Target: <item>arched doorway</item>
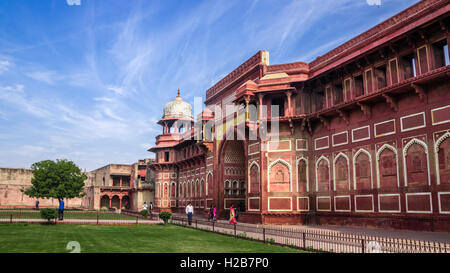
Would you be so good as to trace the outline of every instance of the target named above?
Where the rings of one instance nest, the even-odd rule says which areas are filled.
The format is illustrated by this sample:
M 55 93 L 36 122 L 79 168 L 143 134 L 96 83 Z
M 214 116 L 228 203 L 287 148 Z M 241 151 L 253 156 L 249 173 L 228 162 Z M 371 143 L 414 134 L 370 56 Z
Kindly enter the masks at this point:
M 120 209 L 120 200 L 119 196 L 116 195 L 112 197 L 111 202 L 111 208 Z
M 236 207 L 240 206 L 242 210 L 246 210 L 243 206 L 245 206 L 246 194 L 247 192 L 245 188 L 247 184 L 246 173 L 246 150 L 244 141 L 234 140 L 227 140 L 223 145 L 221 151 L 221 155 L 219 159 L 219 166 L 221 166 L 221 173 L 220 180 L 217 186 L 219 187 L 218 195 L 219 199 L 218 201 L 219 217 L 227 219 L 229 214 L 229 209 L 232 204 Z
M 105 210 L 109 209 L 110 204 L 110 200 L 109 196 L 105 195 L 101 197 L 100 205 L 100 209 Z
M 126 210 L 130 209 L 131 203 L 130 205 L 130 200 L 128 196 L 123 196 L 122 199 L 122 209 L 128 209 Z

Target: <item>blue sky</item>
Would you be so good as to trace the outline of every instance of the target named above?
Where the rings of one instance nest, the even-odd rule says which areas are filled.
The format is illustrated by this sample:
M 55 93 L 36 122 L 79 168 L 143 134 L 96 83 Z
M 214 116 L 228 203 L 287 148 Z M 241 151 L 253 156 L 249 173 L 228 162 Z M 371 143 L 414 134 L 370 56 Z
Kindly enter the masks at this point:
M 311 60 L 419 1 L 413 0 L 228 0 L 221 1 L 123 0 L 80 0 L 80 5 L 69 5 L 73 0 L 0 0 L 0 167 L 28 168 L 34 162 L 46 159 L 68 158 L 88 171 L 110 163 L 129 164 L 154 155 L 146 150 L 154 145 L 155 136 L 163 131 L 155 122 L 161 117 L 164 104 L 176 97 L 177 88 L 181 89 L 182 98 L 193 104 L 195 96 L 204 97 L 207 89 L 260 49 L 269 50 L 271 64 Z

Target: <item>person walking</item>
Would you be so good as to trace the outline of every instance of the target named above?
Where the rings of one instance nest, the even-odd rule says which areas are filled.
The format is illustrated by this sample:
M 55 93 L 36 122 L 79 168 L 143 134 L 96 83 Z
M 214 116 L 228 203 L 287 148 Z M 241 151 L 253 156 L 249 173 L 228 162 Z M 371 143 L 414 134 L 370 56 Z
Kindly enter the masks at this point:
M 36 200 L 35 205 L 35 209 L 38 210 L 39 210 L 39 200 Z
M 208 221 L 211 221 L 213 218 L 213 204 L 210 208 L 208 217 Z
M 230 218 L 229 223 L 231 224 L 235 224 L 237 223 L 235 217 L 235 210 L 233 205 L 231 205 L 230 210 Z
M 190 201 L 186 207 L 186 212 L 188 219 L 188 224 L 191 225 L 192 225 L 192 219 L 194 211 L 193 206 L 192 207 L 191 203 Z
M 216 221 L 217 217 L 216 219 L 216 207 L 214 204 L 213 209 L 213 221 Z
M 237 223 L 238 220 L 240 209 L 239 205 L 236 209 L 235 207 L 235 217 Z
M 142 207 L 142 210 L 147 210 L 148 207 L 145 201 Z
M 150 202 L 149 210 L 150 216 L 152 214 L 153 206 L 152 202 Z
M 63 220 L 64 210 L 64 202 L 62 198 L 59 203 L 58 218 L 59 220 Z

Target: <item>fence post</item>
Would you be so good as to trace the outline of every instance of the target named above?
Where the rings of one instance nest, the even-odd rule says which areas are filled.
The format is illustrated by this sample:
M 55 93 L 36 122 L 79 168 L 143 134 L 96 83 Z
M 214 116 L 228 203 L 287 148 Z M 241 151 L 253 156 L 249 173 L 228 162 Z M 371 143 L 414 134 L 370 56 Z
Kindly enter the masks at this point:
M 265 229 L 263 226 L 263 241 L 266 242 Z
M 196 229 L 198 229 L 198 220 L 196 218 Z
M 10 222 L 12 225 L 12 213 L 10 216 Z
M 97 213 L 97 226 L 99 223 L 99 215 Z
M 136 226 L 138 223 L 138 216 L 136 216 Z
M 215 231 L 214 226 L 215 228 L 215 222 L 213 220 L 212 227 L 212 231 L 214 232 Z
M 365 241 L 363 238 L 361 242 L 362 242 L 362 246 L 361 244 L 362 248 L 362 253 L 365 253 Z
M 303 248 L 307 249 L 306 248 L 306 233 L 304 232 L 302 233 L 303 239 Z
M 236 224 L 234 224 L 234 237 L 236 237 Z

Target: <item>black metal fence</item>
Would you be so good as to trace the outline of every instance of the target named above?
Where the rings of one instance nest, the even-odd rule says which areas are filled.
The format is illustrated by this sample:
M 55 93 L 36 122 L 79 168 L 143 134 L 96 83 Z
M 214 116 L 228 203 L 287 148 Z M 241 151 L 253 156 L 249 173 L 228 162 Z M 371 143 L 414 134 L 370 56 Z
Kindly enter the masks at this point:
M 158 220 L 158 217 L 149 216 L 145 217 L 137 213 L 125 212 L 103 211 L 81 210 L 64 210 L 63 217 L 64 220 L 60 221 L 56 219 L 50 221 L 56 223 L 79 224 L 150 224 L 152 220 Z M 0 210 L 0 223 L 44 223 L 49 221 L 41 219 L 40 210 L 24 209 L 12 209 L 10 210 Z
M 210 221 L 193 219 L 190 227 L 197 229 L 220 233 L 242 238 L 261 241 L 273 244 L 283 245 L 307 250 L 316 251 L 347 253 L 450 253 L 450 244 L 446 243 L 412 240 L 373 236 L 358 235 L 341 233 L 334 231 L 310 230 L 300 230 L 295 227 L 288 227 L 284 226 L 276 227 L 265 227 L 239 223 L 235 225 L 219 221 Z M 189 226 L 186 217 L 172 217 L 169 223 L 182 226 Z

